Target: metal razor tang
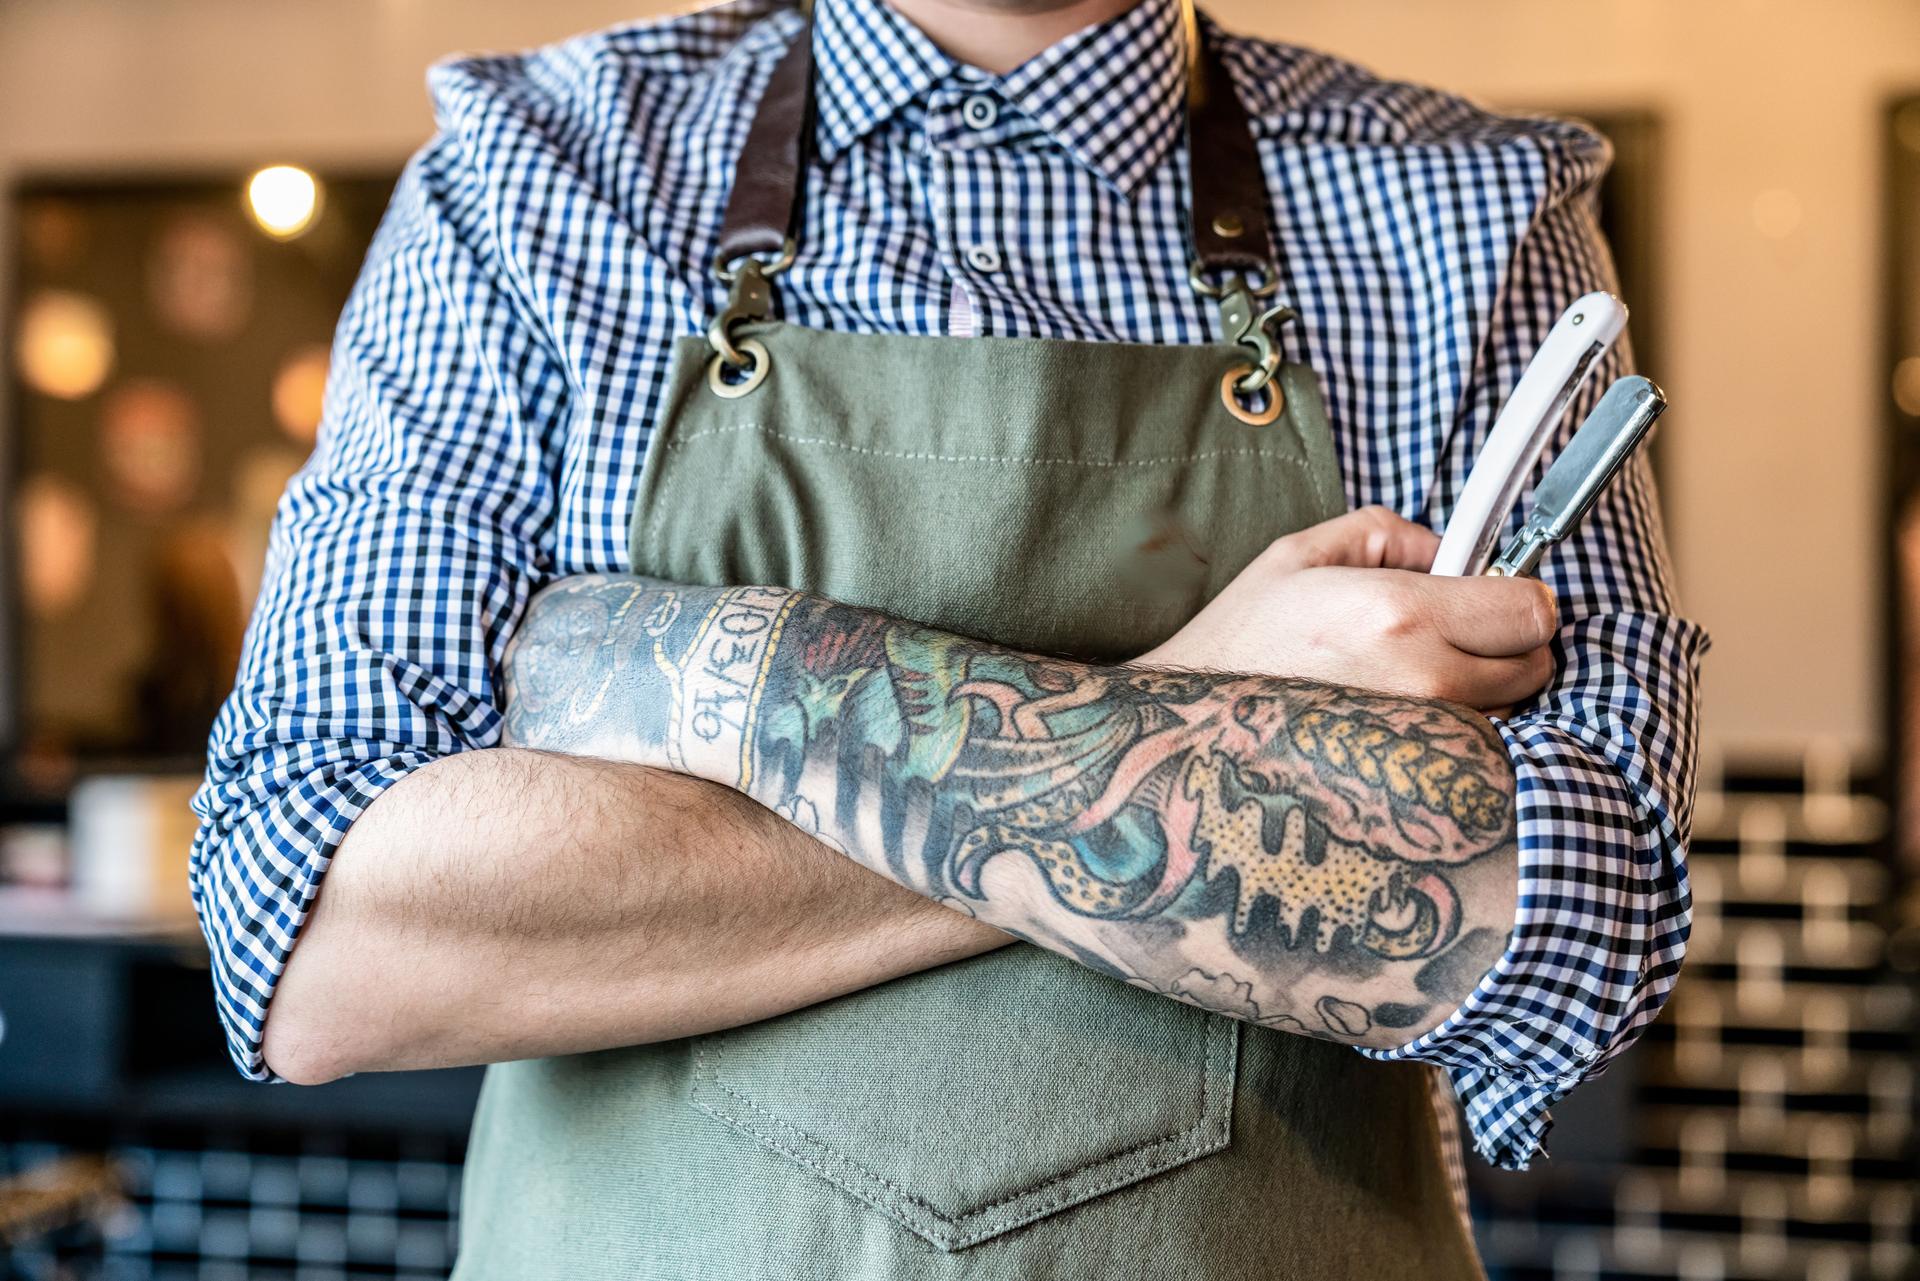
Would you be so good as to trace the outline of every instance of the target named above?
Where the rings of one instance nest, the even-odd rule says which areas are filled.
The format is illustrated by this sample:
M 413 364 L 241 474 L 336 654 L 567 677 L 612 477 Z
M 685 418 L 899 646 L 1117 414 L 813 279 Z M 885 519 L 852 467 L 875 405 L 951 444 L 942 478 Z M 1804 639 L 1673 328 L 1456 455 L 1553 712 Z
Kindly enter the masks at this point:
M 1526 520 L 1486 571 L 1489 575 L 1520 576 L 1532 573 L 1549 547 L 1571 535 L 1668 405 L 1664 394 L 1656 384 L 1641 375 L 1620 378 L 1612 384 L 1549 469 L 1536 491 L 1534 506 Z

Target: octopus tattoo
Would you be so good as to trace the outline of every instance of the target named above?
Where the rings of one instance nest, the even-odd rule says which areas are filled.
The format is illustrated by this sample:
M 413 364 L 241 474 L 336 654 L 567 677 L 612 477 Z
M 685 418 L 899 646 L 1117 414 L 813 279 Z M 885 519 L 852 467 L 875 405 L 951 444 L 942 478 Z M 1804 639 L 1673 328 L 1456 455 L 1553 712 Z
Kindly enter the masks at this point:
M 1488 744 L 1452 711 L 1386 716 L 1359 698 L 1299 683 L 1280 691 L 1271 680 L 1123 670 L 1090 671 L 1050 660 L 966 651 L 969 643 L 856 614 L 807 640 L 790 738 L 802 758 L 822 726 L 844 735 L 843 713 L 864 681 L 887 691 L 886 714 L 899 718 L 879 740 L 913 775 L 953 801 L 946 847 L 924 852 L 947 884 L 974 901 L 983 898 L 982 873 L 996 857 L 1023 856 L 1041 873 L 1057 902 L 1078 915 L 1115 921 L 1158 918 L 1216 886 L 1231 894 L 1230 929 L 1242 936 L 1268 920 L 1288 946 L 1321 952 L 1349 946 L 1394 961 L 1434 956 L 1457 939 L 1463 913 L 1445 868 L 1475 860 L 1511 839 L 1510 798 L 1477 760 Z M 913 767 L 912 747 L 948 726 L 948 748 Z M 1154 856 L 1114 857 L 1116 824 Z
M 1433 955 L 1455 939 L 1461 913 L 1451 885 L 1427 866 L 1472 860 L 1504 838 L 1507 801 L 1481 774 L 1440 743 L 1403 734 L 1360 708 L 1290 713 L 1287 699 L 1252 693 L 1197 697 L 1178 679 L 1138 677 L 1126 685 L 1129 716 L 1065 742 L 1047 732 L 1047 712 L 1064 706 L 1056 694 L 1025 700 L 1014 685 L 971 682 L 958 691 L 993 704 L 1004 732 L 980 737 L 961 768 L 978 822 L 958 840 L 951 865 L 958 886 L 977 896 L 981 869 L 997 853 L 1021 852 L 1038 865 L 1059 901 L 1079 913 L 1103 917 L 1148 917 L 1164 911 L 1196 880 L 1234 879 L 1233 929 L 1244 934 L 1262 897 L 1272 900 L 1279 923 L 1293 941 L 1325 952 L 1344 937 L 1378 956 L 1401 959 Z M 1166 855 L 1152 874 L 1121 882 L 1103 877 L 1086 856 L 1087 840 L 1127 807 L 1153 815 L 1165 843 Z
M 1090 665 L 1025 654 L 777 588 L 679 588 L 632 578 L 563 583 L 537 601 L 510 665 L 509 741 L 626 756 L 735 786 L 833 847 L 923 894 L 1161 992 L 1269 1026 L 1372 1043 L 1464 998 L 1422 972 L 1470 984 L 1494 961 L 1512 901 L 1513 810 L 1511 768 L 1490 722 L 1462 708 L 1287 679 Z M 603 723 L 630 708 L 614 735 Z

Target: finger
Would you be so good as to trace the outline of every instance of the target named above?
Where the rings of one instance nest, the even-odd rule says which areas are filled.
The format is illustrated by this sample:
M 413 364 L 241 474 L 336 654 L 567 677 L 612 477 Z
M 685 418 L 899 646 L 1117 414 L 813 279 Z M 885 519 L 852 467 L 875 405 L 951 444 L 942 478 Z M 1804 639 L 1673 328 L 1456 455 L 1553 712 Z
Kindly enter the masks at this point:
M 1513 707 L 1536 696 L 1552 678 L 1554 668 L 1550 650 L 1543 646 L 1521 655 L 1494 658 L 1460 655 L 1442 681 L 1436 696 L 1486 712 L 1510 713 Z
M 1288 571 L 1327 566 L 1400 569 L 1426 573 L 1430 568 L 1440 540 L 1433 531 L 1376 504 L 1312 526 L 1276 541 L 1271 551 Z
M 1459 651 L 1487 658 L 1524 654 L 1549 642 L 1558 628 L 1557 603 L 1551 590 L 1536 579 L 1481 576 L 1477 577 L 1429 577 L 1418 580 L 1422 608 L 1442 637 Z

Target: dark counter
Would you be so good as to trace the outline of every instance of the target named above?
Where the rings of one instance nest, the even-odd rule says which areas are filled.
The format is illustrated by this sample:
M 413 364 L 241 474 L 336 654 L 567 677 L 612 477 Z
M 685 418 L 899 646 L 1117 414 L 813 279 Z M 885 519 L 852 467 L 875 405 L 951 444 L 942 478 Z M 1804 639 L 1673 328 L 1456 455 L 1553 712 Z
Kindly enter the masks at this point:
M 91 1117 L 132 1125 L 227 1124 L 243 1127 L 324 1128 L 339 1134 L 426 1134 L 464 1139 L 479 1086 L 481 1068 L 368 1074 L 313 1088 L 245 1081 L 230 1062 L 215 1010 L 204 946 L 197 937 L 110 935 L 80 937 L 0 935 L 0 1115 Z

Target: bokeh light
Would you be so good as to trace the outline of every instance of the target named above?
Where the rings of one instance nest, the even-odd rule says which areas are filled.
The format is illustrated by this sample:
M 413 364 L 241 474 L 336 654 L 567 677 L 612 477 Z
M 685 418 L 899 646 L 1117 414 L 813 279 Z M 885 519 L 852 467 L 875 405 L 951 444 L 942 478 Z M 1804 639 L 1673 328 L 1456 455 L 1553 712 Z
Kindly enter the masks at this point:
M 22 594 L 28 612 L 43 618 L 64 614 L 82 599 L 93 579 L 96 562 L 98 516 L 93 503 L 73 482 L 44 474 L 26 479 L 18 496 Z
M 307 231 L 318 218 L 322 199 L 322 189 L 316 178 L 304 169 L 289 164 L 265 167 L 253 174 L 247 185 L 247 201 L 250 212 L 263 231 L 278 239 L 293 239 Z
M 1892 388 L 1896 403 L 1903 413 L 1920 418 L 1920 356 L 1909 356 L 1896 364 Z
M 69 201 L 42 197 L 24 202 L 20 212 L 20 242 L 28 262 L 42 271 L 53 273 L 70 271 L 82 257 L 87 245 L 87 227 L 84 219 Z
M 49 397 L 76 400 L 90 396 L 102 386 L 113 368 L 115 349 L 112 319 L 104 305 L 88 295 L 62 290 L 44 290 L 30 297 L 22 310 L 16 347 L 17 365 L 24 382 L 33 390 Z
M 173 511 L 191 500 L 200 477 L 201 457 L 199 413 L 192 399 L 175 385 L 154 379 L 139 379 L 116 391 L 104 406 L 100 442 L 105 470 L 122 502 L 135 510 L 153 513 Z
M 276 372 L 272 387 L 272 408 L 276 423 L 289 438 L 309 447 L 314 442 L 321 419 L 325 387 L 329 368 L 329 351 L 325 345 L 313 344 L 295 349 L 283 360 Z
M 171 219 L 157 239 L 148 266 L 149 297 L 155 314 L 170 330 L 204 341 L 222 341 L 235 337 L 244 329 L 250 312 L 254 289 L 252 265 L 242 234 L 201 213 Z

